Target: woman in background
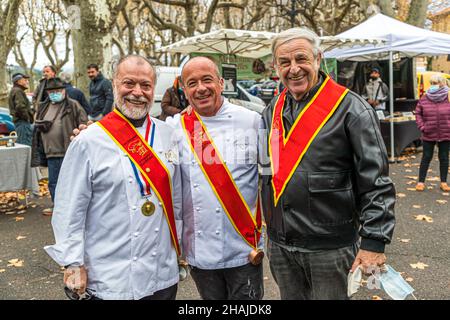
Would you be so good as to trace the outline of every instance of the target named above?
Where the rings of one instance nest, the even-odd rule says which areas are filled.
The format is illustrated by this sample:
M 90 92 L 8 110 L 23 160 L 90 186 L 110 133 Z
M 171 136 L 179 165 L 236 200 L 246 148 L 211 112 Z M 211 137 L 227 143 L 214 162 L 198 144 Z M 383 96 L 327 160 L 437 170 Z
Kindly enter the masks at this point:
M 450 103 L 449 88 L 447 85 L 446 79 L 439 75 L 433 75 L 430 79 L 431 86 L 424 96 L 420 99 L 416 108 L 416 120 L 418 128 L 422 132 L 423 150 L 423 154 L 419 172 L 419 181 L 416 186 L 416 191 L 423 191 L 425 188 L 425 180 L 429 165 L 432 159 L 435 145 L 438 145 L 438 154 L 440 166 L 440 189 L 446 192 L 450 191 L 447 181 L 449 162 L 450 130 Z

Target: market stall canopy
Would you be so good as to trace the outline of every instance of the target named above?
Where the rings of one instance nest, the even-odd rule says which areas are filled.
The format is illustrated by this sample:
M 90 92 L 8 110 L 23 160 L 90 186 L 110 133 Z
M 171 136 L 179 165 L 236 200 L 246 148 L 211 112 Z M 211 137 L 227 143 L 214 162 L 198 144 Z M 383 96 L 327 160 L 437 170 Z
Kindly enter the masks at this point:
M 436 32 L 413 26 L 384 15 L 380 13 L 378 13 L 360 24 L 340 34 L 335 37 L 348 39 L 375 38 L 386 39 L 386 44 L 376 46 L 372 45 L 356 46 L 352 48 L 335 49 L 325 53 L 325 58 L 336 58 L 342 60 L 367 61 L 389 59 L 388 51 L 397 52 L 401 52 L 402 56 L 411 57 L 419 55 L 425 55 L 432 56 L 446 54 L 450 54 L 450 34 Z
M 323 52 L 327 52 L 337 48 L 343 49 L 344 48 L 348 49 L 353 47 L 360 46 L 358 47 L 369 45 L 373 47 L 377 47 L 385 44 L 386 43 L 385 39 L 380 37 L 376 38 L 362 38 L 360 37 L 356 38 L 352 38 L 340 36 L 320 36 L 321 42 L 320 46 Z
M 160 51 L 172 53 L 180 53 L 184 54 L 197 53 L 217 53 L 227 55 L 233 55 L 252 58 L 259 58 L 267 55 L 271 53 L 271 42 L 276 33 L 255 31 L 227 29 L 221 29 L 216 31 L 187 38 L 167 46 L 160 48 Z

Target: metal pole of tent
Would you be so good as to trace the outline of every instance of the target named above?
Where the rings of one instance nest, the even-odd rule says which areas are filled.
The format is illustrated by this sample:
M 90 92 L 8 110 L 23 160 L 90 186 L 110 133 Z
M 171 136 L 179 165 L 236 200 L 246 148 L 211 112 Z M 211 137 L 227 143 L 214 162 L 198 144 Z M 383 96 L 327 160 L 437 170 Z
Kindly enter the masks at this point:
M 391 152 L 390 161 L 391 163 L 395 162 L 394 135 L 394 96 L 393 91 L 394 93 L 393 86 L 393 56 L 392 51 L 389 51 L 389 95 L 390 113 L 391 117 L 390 118 L 390 148 Z

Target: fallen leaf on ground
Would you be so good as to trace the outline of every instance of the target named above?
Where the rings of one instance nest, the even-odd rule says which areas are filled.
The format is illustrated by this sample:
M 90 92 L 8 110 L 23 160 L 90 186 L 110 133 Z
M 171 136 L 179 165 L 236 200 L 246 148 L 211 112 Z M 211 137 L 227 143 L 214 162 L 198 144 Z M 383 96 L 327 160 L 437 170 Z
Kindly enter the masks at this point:
M 405 178 L 415 180 L 419 179 L 418 178 L 417 176 L 405 176 Z
M 372 300 L 384 300 L 380 297 L 375 295 L 376 296 L 372 296 Z
M 446 204 L 447 202 L 447 200 L 436 200 L 437 203 L 442 204 Z
M 440 178 L 438 177 L 430 177 L 425 180 L 429 181 L 440 181 Z
M 15 214 L 15 211 L 9 211 L 4 214 L 9 215 Z
M 32 249 L 32 252 L 34 252 L 38 249 Z
M 422 208 L 421 207 L 421 205 L 413 205 L 413 208 L 418 209 Z
M 414 269 L 418 269 L 423 270 L 427 267 L 428 267 L 430 266 L 421 262 L 419 262 L 415 264 L 410 264 L 410 266 Z
M 16 213 L 18 214 L 22 214 L 26 213 L 26 210 L 21 210 Z
M 407 163 L 403 165 L 405 166 L 403 167 L 411 167 L 411 164 Z
M 429 190 L 435 189 L 434 188 L 430 186 L 426 188 L 428 189 Z
M 415 220 L 422 221 L 422 220 L 426 221 L 430 223 L 433 222 L 433 218 L 429 216 L 425 215 L 418 215 L 413 217 L 415 217 Z
M 397 197 L 402 198 L 407 196 L 403 193 L 397 193 Z
M 405 184 L 409 185 L 416 184 L 416 182 L 412 180 L 409 181 Z
M 25 205 L 21 205 L 16 208 L 17 210 L 21 210 L 26 209 L 26 206 Z
M 408 282 L 412 282 L 414 279 L 412 277 L 408 277 L 404 279 Z
M 6 266 L 11 267 L 9 266 L 18 267 L 23 267 L 23 266 L 24 261 L 22 260 L 16 259 L 12 259 L 8 261 L 10 263 Z
M 18 222 L 19 221 L 23 221 L 24 219 L 24 217 L 15 217 L 15 221 Z
M 409 173 L 414 172 L 412 170 L 408 169 L 406 169 L 405 172 Z
M 450 193 L 442 193 L 443 196 L 449 196 L 450 194 Z
M 410 241 L 410 239 L 400 239 L 400 242 L 405 243 L 411 242 Z
M 32 208 L 36 208 L 38 206 L 36 205 L 31 205 Z
M 3 273 L 7 270 L 4 269 L 0 269 L 0 273 Z
M 18 240 L 20 240 L 28 238 L 25 236 L 19 236 L 15 239 Z
M 267 277 L 262 278 L 265 280 L 266 280 L 270 279 Z
M 416 191 L 416 189 L 414 188 L 407 188 L 408 191 Z

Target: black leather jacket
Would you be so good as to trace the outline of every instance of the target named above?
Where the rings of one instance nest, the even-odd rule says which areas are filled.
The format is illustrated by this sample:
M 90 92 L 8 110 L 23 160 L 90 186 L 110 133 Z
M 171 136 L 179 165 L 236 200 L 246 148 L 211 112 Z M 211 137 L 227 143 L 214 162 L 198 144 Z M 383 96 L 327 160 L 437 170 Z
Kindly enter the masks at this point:
M 262 198 L 269 239 L 280 244 L 314 250 L 333 249 L 351 245 L 361 236 L 361 249 L 377 252 L 384 252 L 385 244 L 390 243 L 395 223 L 394 211 L 395 197 L 394 185 L 388 175 L 388 163 L 386 149 L 379 130 L 379 123 L 373 108 L 358 95 L 349 91 L 335 112 L 312 142 L 288 184 L 276 207 L 274 207 L 271 175 L 263 175 Z M 263 112 L 263 128 L 270 128 L 275 100 Z M 260 154 L 267 155 L 268 129 L 261 144 L 262 149 Z M 270 172 L 270 166 L 266 158 L 261 160 L 264 172 Z M 286 103 L 291 105 L 298 103 L 287 93 Z M 284 118 L 285 130 L 290 130 L 292 124 Z M 310 94 L 303 103 L 307 103 L 314 94 Z M 320 83 L 309 92 L 317 91 Z

